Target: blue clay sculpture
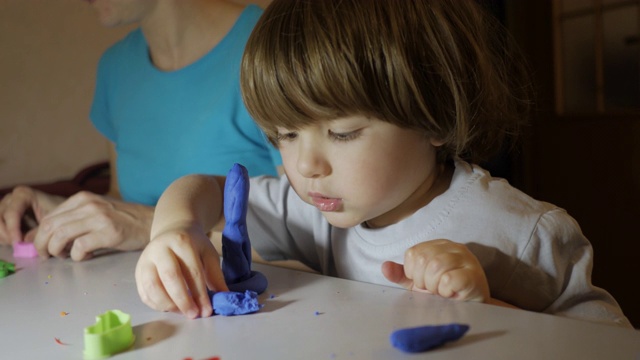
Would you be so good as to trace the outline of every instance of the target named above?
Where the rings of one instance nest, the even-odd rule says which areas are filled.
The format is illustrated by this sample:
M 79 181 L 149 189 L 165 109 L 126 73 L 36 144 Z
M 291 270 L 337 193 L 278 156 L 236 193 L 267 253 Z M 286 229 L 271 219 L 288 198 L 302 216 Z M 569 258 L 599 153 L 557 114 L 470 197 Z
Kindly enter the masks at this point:
M 231 291 L 242 292 L 249 290 L 260 294 L 266 290 L 268 283 L 266 278 L 262 273 L 251 270 L 251 246 L 246 223 L 249 189 L 249 178 L 246 168 L 239 164 L 234 164 L 227 176 L 224 191 L 224 207 L 225 225 L 222 235 L 222 242 L 223 258 L 222 269 L 226 283 Z
M 457 340 L 463 336 L 469 329 L 469 325 L 453 323 L 451 324 L 426 326 L 411 328 L 400 329 L 393 332 L 389 338 L 393 346 L 403 351 L 413 353 L 421 352 L 429 350 L 444 344 L 444 343 Z

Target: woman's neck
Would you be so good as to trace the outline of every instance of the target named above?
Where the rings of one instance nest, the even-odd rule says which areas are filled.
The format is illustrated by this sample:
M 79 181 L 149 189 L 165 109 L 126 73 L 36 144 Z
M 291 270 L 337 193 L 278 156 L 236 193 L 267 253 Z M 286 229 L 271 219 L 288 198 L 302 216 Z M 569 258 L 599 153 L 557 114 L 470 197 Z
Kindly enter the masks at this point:
M 209 52 L 222 40 L 232 27 L 243 10 L 243 6 L 220 0 L 176 0 L 177 1 L 160 1 L 154 11 L 141 21 L 141 28 L 149 47 L 149 55 L 154 65 L 161 70 L 170 71 L 181 69 L 197 61 Z

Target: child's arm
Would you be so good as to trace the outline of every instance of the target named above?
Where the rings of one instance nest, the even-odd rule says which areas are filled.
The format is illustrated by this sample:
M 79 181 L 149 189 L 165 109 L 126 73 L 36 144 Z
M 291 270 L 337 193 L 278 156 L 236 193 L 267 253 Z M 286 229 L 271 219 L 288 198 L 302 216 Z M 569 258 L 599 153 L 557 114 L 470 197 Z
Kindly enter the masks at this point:
M 411 290 L 424 291 L 444 297 L 459 300 L 481 302 L 510 307 L 514 306 L 490 297 L 490 293 L 487 279 L 483 269 L 478 260 L 465 245 L 446 240 L 432 240 L 416 245 L 405 251 L 404 266 L 390 261 L 385 262 L 382 267 L 383 274 L 389 280 Z
M 177 180 L 168 187 L 162 195 L 157 204 L 151 229 L 151 241 L 142 253 L 136 267 L 135 275 L 139 294 L 143 302 L 154 309 L 164 311 L 178 311 L 191 318 L 212 315 L 211 301 L 207 293 L 207 286 L 214 291 L 228 291 L 220 266 L 219 256 L 206 234 L 213 226 L 220 230 L 224 223 L 222 211 L 223 201 L 222 189 L 224 184 L 225 177 L 190 175 Z

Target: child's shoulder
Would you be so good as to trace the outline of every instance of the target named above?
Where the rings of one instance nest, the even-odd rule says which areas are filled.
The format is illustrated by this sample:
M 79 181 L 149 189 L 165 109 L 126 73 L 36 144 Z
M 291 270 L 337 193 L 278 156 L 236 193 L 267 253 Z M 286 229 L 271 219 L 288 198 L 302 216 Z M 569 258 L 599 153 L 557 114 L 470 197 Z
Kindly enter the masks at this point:
M 545 213 L 560 211 L 564 211 L 555 205 L 547 202 L 538 200 L 513 186 L 505 179 L 491 176 L 490 172 L 477 165 L 460 161 L 455 163 L 455 169 L 449 190 L 449 194 L 463 203 L 467 206 L 474 204 L 470 209 L 480 209 L 484 212 L 494 213 L 495 216 L 503 213 L 518 214 L 522 216 L 540 216 Z
M 486 170 L 476 165 L 459 162 L 456 167 L 449 190 L 444 194 L 435 210 L 442 215 L 442 230 L 452 230 L 461 242 L 479 241 L 477 234 L 481 233 L 492 244 L 505 240 L 511 246 L 515 244 L 526 245 L 533 236 L 558 239 L 565 239 L 559 241 L 582 241 L 583 236 L 577 222 L 563 209 L 548 202 L 537 200 L 509 184 L 507 180 L 494 177 Z

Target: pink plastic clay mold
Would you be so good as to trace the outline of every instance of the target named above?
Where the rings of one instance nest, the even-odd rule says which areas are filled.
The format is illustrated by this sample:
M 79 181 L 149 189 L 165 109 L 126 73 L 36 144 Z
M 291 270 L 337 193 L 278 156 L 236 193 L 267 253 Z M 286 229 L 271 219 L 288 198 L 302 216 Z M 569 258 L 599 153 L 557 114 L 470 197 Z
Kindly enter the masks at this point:
M 38 256 L 37 250 L 32 242 L 14 242 L 13 245 L 13 254 L 14 258 L 33 258 Z

